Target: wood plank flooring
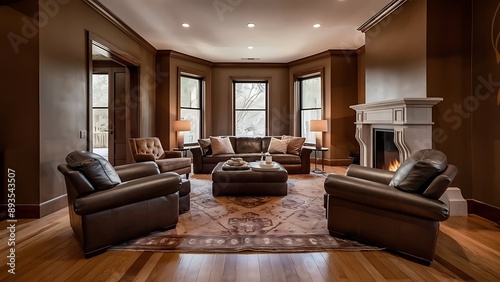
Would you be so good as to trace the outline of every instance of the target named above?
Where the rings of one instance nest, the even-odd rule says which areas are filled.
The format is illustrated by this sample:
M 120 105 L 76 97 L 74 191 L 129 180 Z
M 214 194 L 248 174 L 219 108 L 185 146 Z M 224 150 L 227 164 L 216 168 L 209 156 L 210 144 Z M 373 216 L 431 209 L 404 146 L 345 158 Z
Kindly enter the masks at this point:
M 254 252 L 217 254 L 209 253 L 197 254 L 124 251 L 110 251 L 89 259 L 85 259 L 69 225 L 68 210 L 63 209 L 41 219 L 33 220 L 19 220 L 16 224 L 16 267 L 14 276 L 8 272 L 7 257 L 9 253 L 8 238 L 10 234 L 7 228 L 9 223 L 5 221 L 0 222 L 0 281 L 500 281 L 500 227 L 494 223 L 473 215 L 466 217 L 452 217 L 441 224 L 435 259 L 429 268 L 404 259 L 395 254 L 385 251 L 353 252 L 334 251 L 309 253 L 258 253 Z M 325 167 L 328 172 L 341 172 L 343 168 Z

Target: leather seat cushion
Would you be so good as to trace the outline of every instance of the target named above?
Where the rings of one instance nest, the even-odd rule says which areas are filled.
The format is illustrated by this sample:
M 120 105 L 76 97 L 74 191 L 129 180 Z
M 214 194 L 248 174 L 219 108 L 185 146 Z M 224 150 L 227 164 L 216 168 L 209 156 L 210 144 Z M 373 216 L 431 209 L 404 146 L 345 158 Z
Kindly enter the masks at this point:
M 157 164 L 161 172 L 172 171 L 183 168 L 188 167 L 191 165 L 191 159 L 189 158 L 172 158 L 168 159 L 162 159 L 156 160 L 156 164 Z
M 397 188 L 403 191 L 415 193 L 422 189 L 420 188 L 428 185 L 436 176 L 447 168 L 447 158 L 445 154 L 440 151 L 431 149 L 425 149 L 417 152 L 403 162 L 394 175 L 389 185 Z
M 277 162 L 281 164 L 301 164 L 301 160 L 300 156 L 295 155 L 291 154 L 272 154 L 272 160 Z

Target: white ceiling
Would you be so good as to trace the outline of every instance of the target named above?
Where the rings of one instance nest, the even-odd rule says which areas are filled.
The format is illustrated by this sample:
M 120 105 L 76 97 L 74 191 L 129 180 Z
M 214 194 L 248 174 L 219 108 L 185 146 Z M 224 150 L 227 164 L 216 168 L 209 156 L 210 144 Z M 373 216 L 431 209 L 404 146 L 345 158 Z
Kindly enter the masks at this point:
M 258 58 L 257 62 L 266 62 L 285 63 L 331 49 L 356 49 L 364 45 L 364 35 L 356 29 L 391 1 L 389 0 L 186 0 L 100 0 L 101 3 L 144 38 L 158 50 L 173 50 L 214 62 L 243 62 L 242 58 Z M 257 27 L 251 28 L 246 27 L 249 22 L 255 23 Z M 190 28 L 181 27 L 181 23 L 190 23 Z M 315 23 L 321 23 L 321 28 L 312 28 Z M 254 47 L 251 51 L 248 46 Z

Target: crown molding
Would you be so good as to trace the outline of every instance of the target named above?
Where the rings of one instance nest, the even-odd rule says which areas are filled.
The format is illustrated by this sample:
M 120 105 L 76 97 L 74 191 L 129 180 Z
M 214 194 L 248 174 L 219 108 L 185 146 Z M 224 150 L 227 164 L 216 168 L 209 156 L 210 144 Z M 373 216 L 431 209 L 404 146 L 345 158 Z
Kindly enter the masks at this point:
M 358 55 L 364 54 L 366 50 L 365 45 L 364 45 L 360 47 L 356 50 L 356 51 Z
M 206 60 L 196 57 L 182 53 L 172 50 L 158 50 L 157 52 L 157 56 L 167 56 L 165 57 L 180 59 L 186 61 L 211 67 L 213 66 L 213 63 L 207 60 Z
M 408 0 L 393 0 L 389 3 L 367 21 L 363 24 L 356 30 L 358 30 L 364 33 L 384 19 L 392 13 L 407 1 Z
M 141 36 L 126 24 L 108 9 L 96 0 L 83 0 L 84 4 L 85 3 L 96 11 L 113 24 L 117 27 L 128 36 L 138 43 L 148 51 L 153 54 L 156 54 L 157 49 L 153 46 Z
M 240 62 L 236 63 L 214 63 L 213 67 L 224 68 L 284 68 L 288 67 L 288 63 L 247 63 Z
M 314 61 L 326 58 L 329 58 L 331 55 L 329 50 L 327 50 L 322 52 L 309 56 L 299 59 L 292 61 L 288 63 L 288 66 L 293 66 L 303 64 Z

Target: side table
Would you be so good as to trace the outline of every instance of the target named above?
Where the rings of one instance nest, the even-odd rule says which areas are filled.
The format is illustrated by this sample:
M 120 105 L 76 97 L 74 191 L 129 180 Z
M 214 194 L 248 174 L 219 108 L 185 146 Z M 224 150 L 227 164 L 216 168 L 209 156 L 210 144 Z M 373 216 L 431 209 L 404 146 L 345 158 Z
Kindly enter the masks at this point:
M 314 151 L 315 164 L 315 168 L 311 171 L 314 173 L 322 174 L 325 173 L 324 168 L 324 153 L 328 151 L 330 149 L 326 147 L 322 147 L 321 149 L 317 149 L 316 147 L 312 146 L 305 146 L 308 148 Z M 321 170 L 317 169 L 317 152 L 320 151 L 321 153 Z

